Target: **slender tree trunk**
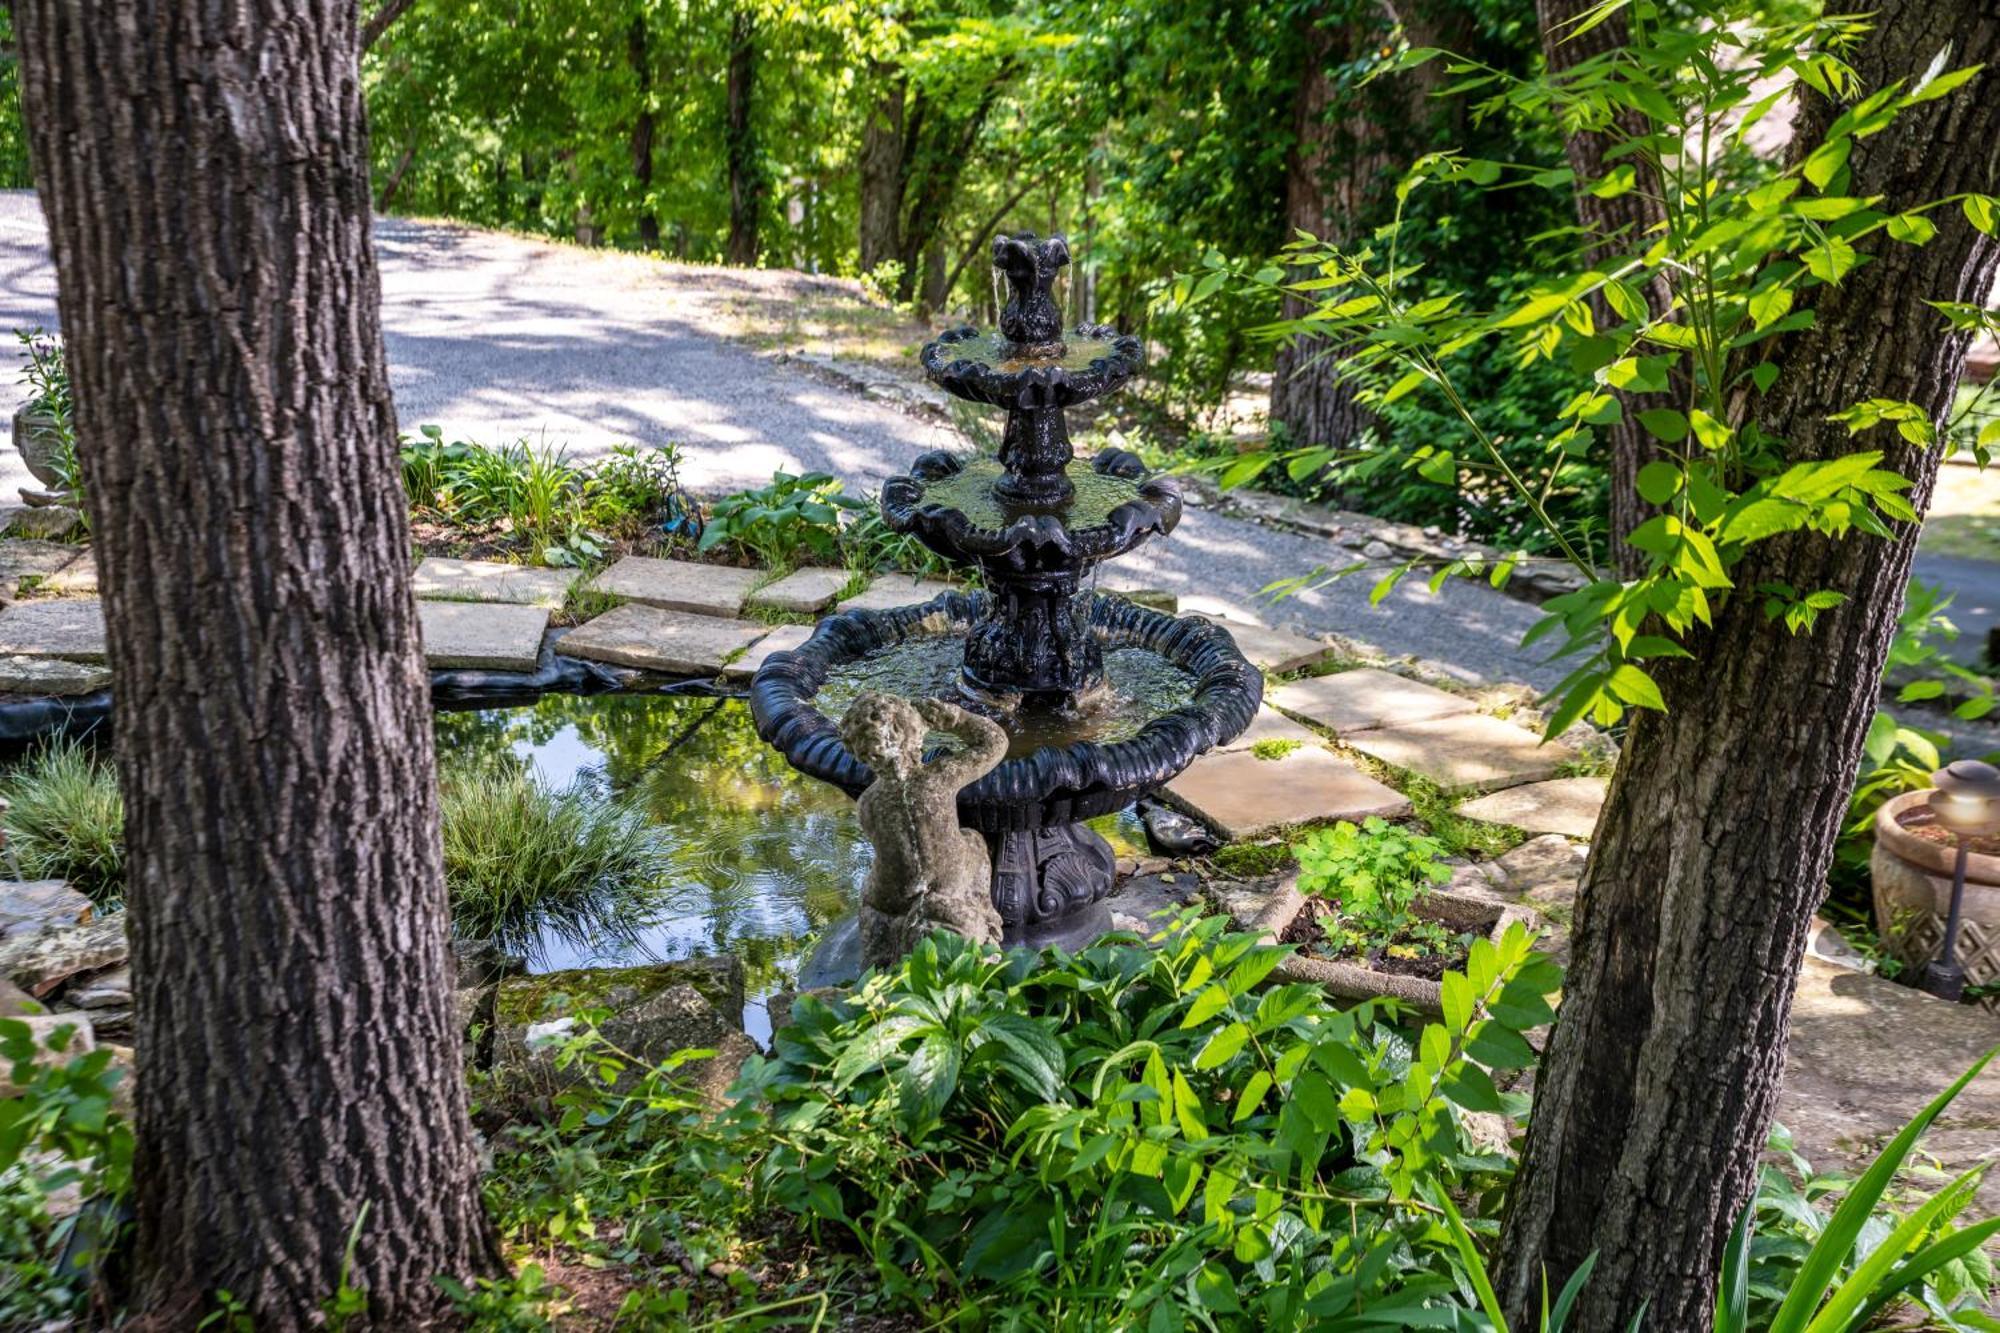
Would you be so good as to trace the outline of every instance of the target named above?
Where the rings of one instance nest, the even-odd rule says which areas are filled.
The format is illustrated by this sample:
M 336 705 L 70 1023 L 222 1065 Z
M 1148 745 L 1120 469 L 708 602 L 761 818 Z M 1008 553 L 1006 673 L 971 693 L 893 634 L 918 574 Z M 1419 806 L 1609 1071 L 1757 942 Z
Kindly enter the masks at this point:
M 935 100 L 922 101 L 906 126 L 905 170 L 906 198 L 897 256 L 902 265 L 897 300 L 908 302 L 919 296 L 919 283 L 925 276 L 925 256 L 942 237 L 943 226 L 984 128 L 1011 69 L 1003 64 L 991 77 L 977 105 L 962 119 L 954 121 L 941 113 Z
M 1541 1070 L 1525 1153 L 1510 1196 L 1497 1269 L 1509 1318 L 1532 1325 L 1543 1275 L 1557 1287 L 1594 1251 L 1599 1258 L 1574 1322 L 1579 1329 L 1622 1329 L 1644 1301 L 1649 1329 L 1706 1329 L 1726 1233 L 1748 1199 L 1778 1091 L 1795 980 L 1811 912 L 1819 902 L 1897 620 L 1918 530 L 1913 524 L 1888 543 L 1856 534 L 1838 542 L 1805 533 L 1760 544 L 1731 572 L 1736 588 L 1688 659 L 1658 674 L 1669 713 L 1635 712 L 1582 884 L 1564 1002 Z M 1951 207 L 1933 211 L 1939 235 L 1921 249 L 1871 236 L 1842 286 L 1809 289 L 1817 323 L 1767 349 L 1781 373 L 1769 394 L 1745 398 L 1732 414 L 1738 423 L 1753 418 L 1801 461 L 1875 447 L 1913 483 L 1910 500 L 1923 513 L 1936 478 L 1937 451 L 1914 448 L 1886 428 L 1854 441 L 1827 414 L 1868 397 L 1912 401 L 1941 423 L 1951 404 L 1969 339 L 1948 329 L 1926 300 L 1983 302 L 1991 291 L 2000 250 Z M 2000 183 L 2000 4 L 1993 0 L 1887 0 L 1854 60 L 1869 91 L 1918 75 L 1947 40 L 1953 65 L 1983 63 L 1988 70 L 1955 95 L 1907 112 L 1889 130 L 1855 143 L 1849 193 L 1883 197 L 1887 212 Z M 1810 634 L 1790 635 L 1766 619 L 1754 588 L 1770 581 L 1847 596 Z M 1802 109 L 1795 152 L 1818 144 L 1837 109 L 1814 95 Z
M 860 211 L 859 226 L 859 263 L 863 272 L 870 272 L 896 257 L 900 249 L 902 203 L 905 186 L 905 82 L 899 77 L 892 78 L 889 70 L 878 63 L 871 66 L 871 75 L 882 90 L 872 107 L 862 133 L 859 160 Z
M 730 222 L 725 255 L 728 264 L 754 267 L 759 257 L 758 233 L 760 209 L 764 184 L 752 117 L 757 59 L 755 17 L 748 8 L 738 8 L 732 16 L 729 60 L 727 69 L 725 138 L 730 200 Z
M 1609 255 L 1631 252 L 1643 235 L 1666 222 L 1659 178 L 1647 162 L 1638 156 L 1606 160 L 1617 139 L 1607 133 L 1581 132 L 1568 138 L 1565 153 L 1575 178 L 1575 204 L 1580 224 L 1591 238 L 1587 254 L 1593 265 Z M 1608 558 L 1621 577 L 1636 577 L 1644 568 L 1644 555 L 1624 539 L 1655 512 L 1638 493 L 1636 478 L 1640 469 L 1662 455 L 1658 444 L 1639 426 L 1638 413 L 1656 408 L 1687 406 L 1673 391 L 1647 394 L 1613 390 L 1623 409 L 1621 420 L 1607 428 L 1609 473 Z M 1629 28 L 1625 13 L 1616 13 L 1577 36 L 1570 35 L 1597 6 L 1597 0 L 1538 0 L 1537 8 L 1548 70 L 1558 76 L 1583 62 L 1629 44 Z M 1637 188 L 1610 198 L 1599 198 L 1587 189 L 1623 161 L 1641 172 Z M 1670 308 L 1671 292 L 1663 275 L 1647 286 L 1643 294 L 1655 318 Z M 1595 320 L 1604 328 L 1623 321 L 1599 294 L 1590 300 Z M 1627 113 L 1621 127 L 1629 137 L 1646 133 L 1646 121 L 1636 113 Z
M 106 616 L 126 832 L 137 1051 L 136 1306 L 159 1328 L 193 1328 L 195 1308 L 222 1287 L 247 1304 L 260 1329 L 316 1327 L 355 1238 L 350 1284 L 365 1289 L 378 1327 L 414 1328 L 436 1309 L 436 1274 L 493 1274 L 501 1263 L 481 1206 L 453 1008 L 429 710 L 379 313 L 354 5 L 327 0 L 221 6 L 184 0 L 22 0 L 14 5 L 31 146 L 53 249 Z
M 654 178 L 655 115 L 653 105 L 653 80 L 649 30 L 644 13 L 634 14 L 628 29 L 627 60 L 636 80 L 639 108 L 631 131 L 630 150 L 634 176 L 642 200 L 636 219 L 640 241 L 646 250 L 657 251 L 661 243 L 660 224 L 649 199 Z
M 1349 244 L 1376 223 L 1398 174 L 1436 114 L 1431 98 L 1437 76 L 1426 68 L 1355 88 L 1343 71 L 1388 38 L 1389 11 L 1362 0 L 1329 0 L 1301 14 L 1298 23 L 1306 58 L 1294 104 L 1294 142 L 1286 182 L 1286 240 L 1301 230 L 1323 240 Z M 1270 419 L 1285 426 L 1294 445 L 1349 447 L 1375 420 L 1356 399 L 1358 386 L 1339 373 L 1342 350 L 1322 339 L 1294 339 L 1280 345 L 1275 360 L 1270 403 Z M 1444 0 L 1423 0 L 1395 12 L 1417 45 L 1459 46 L 1466 15 Z M 1302 317 L 1310 305 L 1304 297 L 1288 293 L 1283 304 L 1284 319 Z

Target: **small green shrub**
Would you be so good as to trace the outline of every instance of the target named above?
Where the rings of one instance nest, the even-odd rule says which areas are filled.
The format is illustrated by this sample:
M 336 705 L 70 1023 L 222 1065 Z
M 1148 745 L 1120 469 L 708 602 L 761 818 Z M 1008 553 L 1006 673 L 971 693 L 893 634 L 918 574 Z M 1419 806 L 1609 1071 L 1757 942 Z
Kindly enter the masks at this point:
M 470 939 L 492 939 L 509 951 L 533 953 L 543 933 L 575 943 L 628 932 L 645 917 L 645 895 L 659 884 L 671 864 L 665 835 L 628 802 L 593 797 L 577 789 L 553 792 L 521 773 L 450 773 L 441 784 L 444 860 L 455 931 Z
M 844 494 L 841 483 L 829 474 L 816 472 L 796 476 L 781 471 L 764 487 L 727 496 L 713 503 L 698 545 L 701 552 L 730 547 L 770 570 L 787 570 L 811 558 L 830 564 L 839 558 L 841 547 L 841 513 L 867 509 L 866 501 Z
M 123 896 L 125 871 L 123 802 L 113 766 L 77 741 L 61 740 L 42 746 L 0 783 L 0 791 L 10 804 L 3 821 L 8 842 L 24 873 L 37 878 L 62 878 L 101 906 L 111 906 Z
M 1411 947 L 1422 953 L 1440 953 L 1449 943 L 1444 929 L 1413 914 L 1412 906 L 1425 889 L 1450 879 L 1450 868 L 1442 863 L 1445 847 L 1435 838 L 1370 816 L 1360 828 L 1347 820 L 1309 834 L 1292 846 L 1300 867 L 1299 890 L 1337 904 L 1342 937 L 1333 941 L 1337 948 Z
M 38 1048 L 34 1030 L 20 1020 L 0 1018 L 0 1065 L 19 1092 L 0 1101 L 0 1273 L 0 1328 L 28 1328 L 83 1315 L 89 1299 L 89 1273 L 95 1259 L 119 1244 L 118 1204 L 130 1188 L 134 1140 L 131 1126 L 115 1109 L 114 1090 L 123 1073 L 112 1065 L 112 1051 L 103 1047 L 63 1059 L 75 1028 L 61 1026 Z M 58 1219 L 47 1210 L 50 1197 L 71 1187 L 102 1201 Z M 85 1261 L 82 1269 L 57 1262 L 64 1248 Z
M 1280 760 L 1302 748 L 1305 742 L 1294 738 L 1270 738 L 1255 742 L 1251 747 L 1252 754 L 1259 760 L 1272 761 Z
M 671 444 L 658 448 L 617 447 L 590 468 L 583 487 L 586 518 L 590 524 L 631 540 L 656 533 L 671 539 L 693 537 L 700 529 L 698 506 L 686 495 L 679 477 L 680 450 Z
M 1524 1103 L 1496 1091 L 1491 1071 L 1524 1067 L 1534 1056 L 1518 1028 L 1546 1021 L 1559 974 L 1519 928 L 1498 945 L 1482 940 L 1450 987 L 1452 1018 L 1407 1033 L 1379 1002 L 1334 1012 L 1316 987 L 1264 984 L 1286 951 L 1190 914 L 1169 925 L 1158 949 L 1115 936 L 1075 956 L 996 953 L 943 934 L 835 1001 L 800 996 L 770 1058 L 746 1066 L 735 1108 L 708 1119 L 675 1086 L 673 1062 L 652 1078 L 622 1082 L 618 1054 L 585 1039 L 564 1053 L 600 1084 L 575 1093 L 561 1125 L 516 1129 L 496 1144 L 496 1212 L 501 1225 L 529 1243 L 606 1234 L 592 1223 L 615 1214 L 630 1221 L 604 1256 L 649 1255 L 671 1238 L 695 1262 L 757 1266 L 744 1245 L 815 1254 L 821 1290 L 867 1285 L 867 1308 L 909 1310 L 926 1327 L 1261 1330 L 1336 1323 L 1365 1310 L 1369 1327 L 1462 1327 L 1423 1312 L 1459 1301 L 1461 1260 L 1432 1192 L 1486 1200 L 1505 1176 L 1506 1158 L 1478 1150 L 1463 1130 L 1460 1111 L 1518 1112 Z
M 898 572 L 923 577 L 943 577 L 953 572 L 949 563 L 912 534 L 894 532 L 882 517 L 877 500 L 872 496 L 853 514 L 841 533 L 842 558 L 846 566 L 860 574 Z
M 89 528 L 84 479 L 78 458 L 74 418 L 74 402 L 67 370 L 65 350 L 59 336 L 39 329 L 15 330 L 23 363 L 19 378 L 29 391 L 29 403 L 49 415 L 60 444 L 53 465 L 58 477 L 55 488 L 67 492 L 85 530 Z

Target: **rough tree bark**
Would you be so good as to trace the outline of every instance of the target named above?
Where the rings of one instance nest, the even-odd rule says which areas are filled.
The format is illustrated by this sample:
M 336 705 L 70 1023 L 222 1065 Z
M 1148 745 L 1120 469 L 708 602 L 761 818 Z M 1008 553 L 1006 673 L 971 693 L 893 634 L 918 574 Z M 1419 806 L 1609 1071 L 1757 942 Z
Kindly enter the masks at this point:
M 1586 187 L 1602 179 L 1611 165 L 1606 156 L 1617 140 L 1610 134 L 1580 131 L 1566 139 L 1566 156 L 1576 181 L 1575 200 L 1579 222 L 1592 239 L 1585 253 L 1593 265 L 1612 255 L 1633 252 L 1642 236 L 1666 222 L 1659 177 L 1643 159 L 1631 155 L 1618 160 L 1632 164 L 1640 175 L 1635 189 L 1611 198 L 1596 197 Z M 1656 408 L 1685 406 L 1672 392 L 1645 394 L 1613 390 L 1623 409 L 1621 420 L 1607 428 L 1609 484 L 1607 527 L 1609 561 L 1622 578 L 1636 577 L 1644 568 L 1643 554 L 1623 540 L 1654 513 L 1637 491 L 1637 474 L 1645 464 L 1661 456 L 1658 444 L 1639 426 L 1638 413 Z M 1599 0 L 1538 0 L 1537 8 L 1547 69 L 1558 77 L 1581 63 L 1628 45 L 1630 27 L 1622 11 L 1577 35 L 1571 36 L 1581 20 L 1598 6 Z M 1643 295 L 1655 318 L 1669 309 L 1672 296 L 1664 275 L 1645 288 Z M 1589 301 L 1601 328 L 1622 322 L 1600 294 Z M 1619 128 L 1629 137 L 1646 133 L 1646 120 L 1636 112 L 1627 112 Z
M 730 201 L 730 220 L 725 251 L 726 263 L 751 267 L 757 263 L 760 206 L 764 188 L 752 117 L 757 60 L 755 16 L 749 9 L 741 6 L 732 15 L 726 83 L 725 143 Z
M 656 133 L 656 119 L 653 104 L 653 73 L 649 30 L 645 15 L 641 12 L 634 15 L 627 32 L 627 60 L 636 82 L 639 106 L 630 135 L 630 153 L 634 176 L 642 200 L 651 192 L 654 176 L 654 153 Z M 649 203 L 642 203 L 636 220 L 641 244 L 648 250 L 658 250 L 662 241 L 658 215 Z
M 1497 1272 L 1510 1318 L 1533 1323 L 1543 1273 L 1557 1286 L 1593 1251 L 1599 1259 L 1576 1316 L 1579 1329 L 1622 1329 L 1644 1300 L 1650 1329 L 1707 1328 L 1722 1244 L 1748 1197 L 1779 1087 L 1794 985 L 1811 912 L 1819 902 L 1901 604 L 1917 533 L 1912 524 L 1892 542 L 1799 535 L 1758 545 L 1731 574 L 1737 588 L 1693 653 L 1658 675 L 1669 713 L 1635 712 L 1583 878 L 1564 1002 L 1538 1079 L 1534 1114 L 1504 1225 Z M 1939 235 L 1921 249 L 1870 237 L 1863 262 L 1839 287 L 1812 289 L 1817 324 L 1769 350 L 1781 372 L 1770 394 L 1737 405 L 1804 461 L 1873 447 L 1914 483 L 1910 499 L 1924 512 L 1939 458 L 1884 429 L 1855 441 L 1826 415 L 1870 396 L 1915 402 L 1939 422 L 1948 414 L 1968 340 L 1947 330 L 1926 299 L 1983 302 L 1991 291 L 2000 249 L 1952 207 L 1934 211 Z M 1891 0 L 1876 7 L 1876 30 L 1854 57 L 1867 90 L 1919 75 L 1947 41 L 1953 65 L 1986 64 L 1971 86 L 1907 113 L 1888 131 L 1855 143 L 1850 194 L 1884 197 L 1885 212 L 2000 183 L 2000 0 Z M 1811 633 L 1793 636 L 1767 621 L 1752 588 L 1770 581 L 1847 596 Z M 1815 96 L 1802 107 L 1794 152 L 1816 145 L 1837 109 Z
M 1423 68 L 1356 88 L 1343 86 L 1341 71 L 1387 40 L 1393 22 L 1402 21 L 1414 44 L 1458 47 L 1466 35 L 1464 10 L 1438 0 L 1391 8 L 1341 0 L 1306 10 L 1297 21 L 1306 57 L 1294 103 L 1294 142 L 1286 182 L 1286 241 L 1302 230 L 1324 241 L 1351 244 L 1379 222 L 1397 173 L 1415 153 L 1416 134 L 1435 117 L 1430 94 L 1437 85 L 1435 71 Z M 1357 386 L 1339 373 L 1341 351 L 1322 340 L 1292 339 L 1278 347 L 1272 380 L 1270 418 L 1287 426 L 1293 445 L 1348 447 L 1373 423 L 1373 415 L 1356 401 Z M 1287 293 L 1282 308 L 1283 319 L 1296 319 L 1309 312 L 1309 298 Z
M 501 1262 L 480 1202 L 450 980 L 430 719 L 379 314 L 354 4 L 328 0 L 215 4 L 164 0 L 19 0 L 14 8 L 33 161 L 52 243 L 108 630 L 126 836 L 137 1047 L 136 1306 L 157 1327 L 192 1328 L 191 1312 L 220 1287 L 244 1301 L 261 1329 L 315 1326 L 340 1277 L 349 1233 L 358 1238 L 349 1282 L 366 1289 L 378 1326 L 414 1328 L 436 1307 L 435 1274 L 492 1274 Z
M 1294 142 L 1286 182 L 1286 240 L 1303 231 L 1325 241 L 1343 242 L 1355 232 L 1384 161 L 1362 142 L 1342 142 L 1343 132 L 1365 141 L 1380 133 L 1364 116 L 1343 128 L 1337 124 L 1334 67 L 1352 57 L 1347 47 L 1370 36 L 1347 24 L 1332 28 L 1319 11 L 1309 11 L 1299 21 L 1307 60 L 1294 103 Z M 1294 446 L 1347 445 L 1367 428 L 1373 417 L 1355 400 L 1357 386 L 1338 373 L 1339 351 L 1322 340 L 1296 338 L 1279 345 L 1275 360 L 1269 413 L 1273 422 L 1285 425 Z M 1288 292 L 1283 301 L 1282 318 L 1295 320 L 1310 312 L 1309 298 Z
M 865 274 L 896 258 L 900 250 L 900 224 L 905 183 L 904 149 L 906 84 L 880 62 L 870 62 L 871 78 L 880 90 L 863 127 L 859 155 L 859 264 Z

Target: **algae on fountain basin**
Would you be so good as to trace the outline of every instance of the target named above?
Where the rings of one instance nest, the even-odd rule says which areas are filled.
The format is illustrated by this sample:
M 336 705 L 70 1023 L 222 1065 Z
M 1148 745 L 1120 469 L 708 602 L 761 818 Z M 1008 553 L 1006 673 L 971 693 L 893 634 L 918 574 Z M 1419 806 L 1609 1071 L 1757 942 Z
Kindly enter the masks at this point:
M 1050 505 L 1003 500 L 994 487 L 1006 474 L 998 459 L 984 456 L 968 461 L 958 473 L 925 484 L 922 501 L 958 511 L 976 527 L 997 532 L 1023 517 L 1053 515 L 1072 531 L 1104 524 L 1116 508 L 1141 496 L 1138 482 L 1094 471 L 1089 460 L 1074 459 L 1064 470 L 1075 491 L 1067 500 Z
M 1185 670 L 1156 653 L 1137 647 L 1110 647 L 1104 652 L 1105 689 L 1087 709 L 1075 714 L 1033 707 L 1001 719 L 1009 734 L 1009 758 L 1025 757 L 1042 748 L 1085 742 L 1108 744 L 1133 738 L 1151 719 L 1189 704 L 1195 695 L 1195 679 Z M 833 668 L 812 701 L 813 707 L 836 724 L 859 694 L 872 689 L 909 698 L 934 697 L 956 700 L 965 643 L 961 633 L 915 635 Z M 940 733 L 931 733 L 929 743 L 944 745 L 953 743 Z

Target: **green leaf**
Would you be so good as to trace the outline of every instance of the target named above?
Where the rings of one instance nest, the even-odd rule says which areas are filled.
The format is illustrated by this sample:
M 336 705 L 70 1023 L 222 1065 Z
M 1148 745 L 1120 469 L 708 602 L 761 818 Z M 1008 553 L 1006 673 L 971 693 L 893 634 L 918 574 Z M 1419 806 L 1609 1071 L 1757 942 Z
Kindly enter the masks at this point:
M 1197 1070 L 1207 1070 L 1217 1068 L 1226 1063 L 1242 1050 L 1251 1033 L 1247 1025 L 1239 1021 L 1218 1030 L 1210 1036 L 1194 1057 L 1192 1067 Z
M 1446 1022 L 1453 1031 L 1463 1032 L 1470 1026 L 1474 1012 L 1475 1000 L 1469 980 L 1464 974 L 1448 970 L 1443 975 L 1440 983 L 1442 1011 Z
M 1615 668 L 1608 677 L 1607 687 L 1613 695 L 1625 703 L 1662 712 L 1668 711 L 1655 681 L 1639 667 L 1628 663 Z
M 1232 1124 L 1240 1124 L 1255 1113 L 1273 1084 L 1269 1071 L 1259 1069 L 1252 1074 L 1239 1096 L 1232 1118 Z
M 1179 1025 L 1183 1030 L 1196 1027 L 1208 1021 L 1229 1007 L 1232 997 L 1226 987 L 1220 983 L 1211 985 L 1198 995 Z
M 1845 166 L 1852 151 L 1852 139 L 1840 137 L 1822 144 L 1807 157 L 1803 167 L 1803 174 L 1816 188 L 1824 191 L 1840 170 Z
M 1668 462 L 1656 460 L 1641 468 L 1636 479 L 1636 486 L 1642 497 L 1655 506 L 1663 506 L 1680 490 L 1684 477 L 1680 468 Z
M 1804 252 L 1802 259 L 1809 272 L 1826 284 L 1836 284 L 1853 268 L 1858 259 L 1857 251 L 1849 242 L 1837 236 L 1828 236 L 1822 244 L 1811 247 Z
M 1887 221 L 1885 229 L 1890 238 L 1902 242 L 1919 246 L 1928 243 L 1936 234 L 1936 225 L 1925 216 L 1915 213 L 1906 213 L 1890 217 Z
M 1961 205 L 1965 216 L 1976 229 L 1988 235 L 2000 235 L 2000 201 L 1991 196 L 1970 194 L 1963 198 Z
M 1679 410 L 1661 408 L 1644 411 L 1638 414 L 1639 423 L 1647 432 L 1663 442 L 1677 443 L 1685 439 L 1691 430 L 1688 420 Z

